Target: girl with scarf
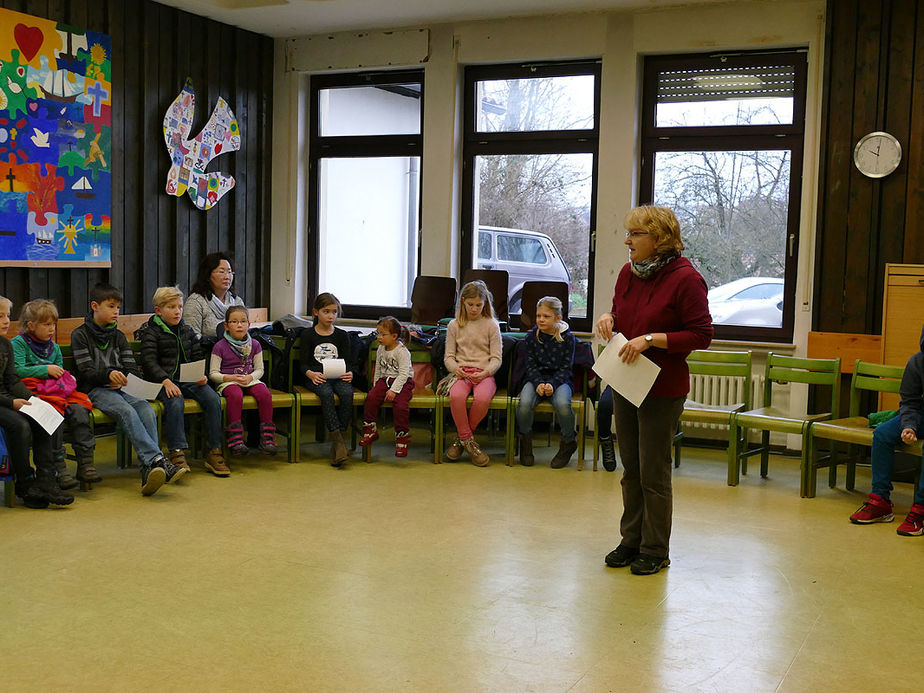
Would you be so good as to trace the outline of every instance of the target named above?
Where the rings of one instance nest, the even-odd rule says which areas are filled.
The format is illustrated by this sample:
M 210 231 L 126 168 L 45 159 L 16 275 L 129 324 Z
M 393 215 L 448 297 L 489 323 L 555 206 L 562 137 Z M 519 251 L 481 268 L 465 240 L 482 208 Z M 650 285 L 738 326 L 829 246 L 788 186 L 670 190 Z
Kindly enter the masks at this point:
M 53 406 L 64 416 L 64 424 L 68 430 L 77 459 L 77 480 L 67 471 L 63 441 L 58 434 L 59 443 L 54 451 L 58 485 L 65 490 L 78 486 L 78 480 L 86 482 L 97 482 L 102 480 L 94 466 L 95 439 L 90 423 L 91 401 L 85 393 L 77 391 L 77 384 L 74 376 L 63 368 L 63 356 L 60 348 L 53 339 L 59 314 L 53 302 L 43 299 L 36 299 L 25 304 L 20 317 L 21 334 L 11 340 L 17 373 L 28 389 Z
M 232 306 L 227 309 L 224 319 L 224 333 L 211 352 L 209 377 L 217 386 L 217 391 L 227 399 L 227 422 L 226 434 L 228 448 L 233 456 L 243 456 L 249 452 L 244 440 L 244 433 L 242 421 L 242 402 L 245 388 L 257 401 L 261 430 L 259 448 L 264 454 L 273 455 L 278 449 L 275 440 L 275 427 L 273 421 L 272 396 L 267 387 L 261 380 L 264 370 L 261 345 L 250 337 L 248 330 L 250 325 L 247 309 L 242 306 Z
M 184 308 L 185 323 L 192 327 L 198 337 L 216 337 L 219 325 L 223 324 L 228 308 L 235 306 L 244 306 L 243 300 L 232 293 L 231 288 L 234 278 L 234 272 L 231 257 L 226 252 L 219 251 L 207 255 L 200 263 L 196 281 L 192 287 Z
M 624 363 L 633 363 L 642 352 L 661 369 L 646 399 L 637 407 L 616 392 L 612 393 L 617 442 L 624 471 L 622 481 L 623 511 L 620 527 L 621 544 L 606 556 L 605 563 L 612 567 L 629 566 L 633 574 L 654 574 L 671 563 L 668 554 L 672 515 L 672 442 L 689 388 L 689 374 L 685 359 L 692 350 L 708 348 L 713 334 L 705 281 L 681 252 L 684 248 L 677 219 L 671 210 L 663 207 L 643 206 L 631 210 L 625 218 L 626 240 L 630 260 L 618 274 L 611 311 L 599 317 L 595 328 L 597 335 L 607 342 L 615 332 L 620 332 L 629 340 L 618 353 Z

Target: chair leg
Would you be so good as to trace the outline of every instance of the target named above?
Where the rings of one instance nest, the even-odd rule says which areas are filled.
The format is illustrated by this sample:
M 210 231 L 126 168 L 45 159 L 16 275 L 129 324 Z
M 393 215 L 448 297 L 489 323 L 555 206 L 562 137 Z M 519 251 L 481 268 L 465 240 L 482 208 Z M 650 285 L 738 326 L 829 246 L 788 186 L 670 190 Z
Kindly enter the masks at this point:
M 848 456 L 845 464 L 846 468 L 846 475 L 845 486 L 847 490 L 854 490 L 855 486 L 855 482 L 856 462 L 859 455 L 858 453 L 857 446 L 852 445 L 848 445 L 847 454 Z
M 761 434 L 761 471 L 760 473 L 762 478 L 767 478 L 768 472 L 770 441 L 770 430 L 764 430 Z
M 830 442 L 829 463 L 828 461 L 829 467 L 828 482 L 829 488 L 835 488 L 837 484 L 836 480 L 837 478 L 837 466 L 838 462 L 836 442 L 832 440 Z
M 582 471 L 583 467 L 585 448 L 585 438 L 586 428 L 585 423 L 586 411 L 584 401 L 582 400 L 578 408 L 578 413 L 580 417 L 578 428 L 579 441 L 578 460 L 577 470 Z
M 739 460 L 740 456 L 739 445 L 740 438 L 739 433 L 739 427 L 733 422 L 731 426 L 733 434 L 730 439 L 730 444 L 728 458 L 728 462 L 727 485 L 736 487 L 739 483 Z
M 4 502 L 6 506 L 12 508 L 14 505 L 14 483 L 12 478 L 2 481 L 4 488 Z
M 815 497 L 817 481 L 817 463 L 818 457 L 817 440 L 809 428 L 804 439 L 804 450 L 800 484 L 800 496 L 804 498 L 810 498 Z

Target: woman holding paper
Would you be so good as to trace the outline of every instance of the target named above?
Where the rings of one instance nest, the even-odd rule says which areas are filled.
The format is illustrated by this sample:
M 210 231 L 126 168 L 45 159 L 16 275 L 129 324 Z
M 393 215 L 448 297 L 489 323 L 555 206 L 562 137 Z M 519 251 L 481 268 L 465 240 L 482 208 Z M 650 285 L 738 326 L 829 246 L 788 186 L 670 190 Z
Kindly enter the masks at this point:
M 596 334 L 607 342 L 618 331 L 628 340 L 617 353 L 622 362 L 633 365 L 641 354 L 661 368 L 650 390 L 638 408 L 614 390 L 615 433 L 624 470 L 622 488 L 624 509 L 620 524 L 621 544 L 606 556 L 606 564 L 612 567 L 629 566 L 633 574 L 652 574 L 669 565 L 669 541 L 672 517 L 671 456 L 673 438 L 689 387 L 689 374 L 685 359 L 692 350 L 708 348 L 713 330 L 708 307 L 706 282 L 681 252 L 684 247 L 675 213 L 664 207 L 642 206 L 631 210 L 624 221 L 630 260 L 618 274 L 611 311 L 600 316 L 596 324 Z

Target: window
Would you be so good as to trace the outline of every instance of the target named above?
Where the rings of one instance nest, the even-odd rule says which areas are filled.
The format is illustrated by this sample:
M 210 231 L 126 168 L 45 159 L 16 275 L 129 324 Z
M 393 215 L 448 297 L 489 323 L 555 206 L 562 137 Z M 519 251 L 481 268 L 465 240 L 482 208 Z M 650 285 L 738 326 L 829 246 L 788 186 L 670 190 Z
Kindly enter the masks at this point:
M 593 227 L 599 127 L 599 64 L 593 61 L 562 64 L 517 65 L 468 67 L 465 72 L 465 108 L 461 268 L 501 269 L 508 272 L 508 304 L 512 324 L 517 325 L 523 284 L 527 281 L 560 281 L 569 285 L 569 319 L 574 329 L 589 329 L 593 279 Z
M 706 279 L 716 338 L 791 342 L 793 330 L 806 85 L 806 59 L 804 51 L 795 50 L 769 54 L 661 56 L 646 58 L 642 121 L 642 158 L 640 200 L 672 208 L 679 218 L 687 256 Z
M 311 123 L 309 175 L 309 268 L 318 268 L 309 281 L 312 293 L 308 298 L 327 290 L 338 296 L 350 317 L 374 318 L 390 311 L 409 318 L 410 297 L 419 262 L 420 156 L 422 149 L 423 72 L 414 71 L 317 76 L 311 79 Z

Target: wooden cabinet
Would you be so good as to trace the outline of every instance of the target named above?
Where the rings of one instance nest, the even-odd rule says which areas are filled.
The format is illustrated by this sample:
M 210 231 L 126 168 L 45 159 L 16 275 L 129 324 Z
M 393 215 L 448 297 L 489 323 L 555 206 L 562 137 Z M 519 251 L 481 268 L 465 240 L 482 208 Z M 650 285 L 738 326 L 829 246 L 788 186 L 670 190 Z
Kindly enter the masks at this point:
M 886 267 L 882 332 L 882 363 L 904 366 L 912 355 L 922 349 L 920 343 L 922 327 L 924 323 L 924 265 L 916 264 L 899 264 L 887 263 Z M 899 395 L 883 395 L 880 400 L 880 409 L 898 409 Z

